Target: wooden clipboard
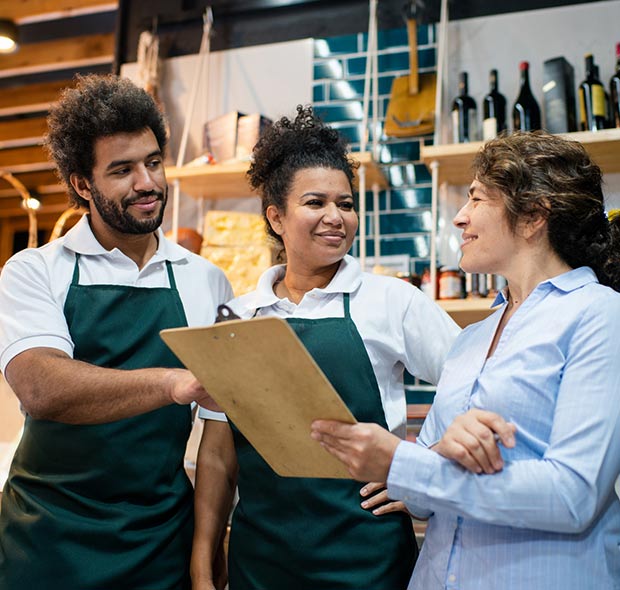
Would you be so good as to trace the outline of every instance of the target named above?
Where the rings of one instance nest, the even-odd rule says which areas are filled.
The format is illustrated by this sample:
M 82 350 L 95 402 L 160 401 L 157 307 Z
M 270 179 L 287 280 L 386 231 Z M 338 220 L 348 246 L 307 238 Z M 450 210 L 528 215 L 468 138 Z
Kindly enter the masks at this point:
M 286 321 L 274 316 L 247 320 L 232 320 L 206 327 L 168 329 L 161 332 L 162 339 L 200 382 L 227 415 L 276 473 L 282 476 L 326 478 L 351 478 L 344 465 L 321 447 L 319 443 L 310 438 L 311 422 L 316 419 L 331 419 L 355 424 L 355 418 Z

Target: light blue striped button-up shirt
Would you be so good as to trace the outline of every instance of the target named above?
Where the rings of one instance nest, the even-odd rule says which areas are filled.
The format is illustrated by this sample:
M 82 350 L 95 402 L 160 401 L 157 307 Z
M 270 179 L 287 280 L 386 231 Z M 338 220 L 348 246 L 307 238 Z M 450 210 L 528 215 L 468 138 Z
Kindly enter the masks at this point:
M 620 294 L 599 284 L 592 270 L 584 266 L 539 284 L 507 323 L 493 356 L 485 359 L 506 303 L 501 294 L 496 302 L 505 304 L 487 319 L 464 330 L 455 343 L 444 368 L 435 401 L 416 444 L 403 442 L 398 447 L 388 476 L 389 497 L 404 500 L 415 515 L 430 515 L 425 541 L 409 587 L 416 590 L 454 589 L 465 590 L 603 590 L 620 588 L 620 502 L 614 491 L 614 482 L 620 471 Z M 501 450 L 506 465 L 500 473 L 475 475 L 427 448 L 439 439 L 456 416 L 473 407 L 493 411 L 517 424 L 516 448 Z

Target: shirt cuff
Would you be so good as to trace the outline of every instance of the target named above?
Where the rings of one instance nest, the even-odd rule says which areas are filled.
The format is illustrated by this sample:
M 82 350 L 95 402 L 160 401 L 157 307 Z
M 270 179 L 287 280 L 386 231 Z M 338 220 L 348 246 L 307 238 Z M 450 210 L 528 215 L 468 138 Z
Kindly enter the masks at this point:
M 6 368 L 12 359 L 22 352 L 35 348 L 50 348 L 60 350 L 72 358 L 73 356 L 73 344 L 68 340 L 60 336 L 50 335 L 39 335 L 22 338 L 12 343 L 4 349 L 0 357 L 0 371 L 4 374 Z
M 199 406 L 198 415 L 199 418 L 205 420 L 213 420 L 222 422 L 226 422 L 228 421 L 225 413 L 219 412 L 215 412 Z
M 434 468 L 434 457 L 435 453 L 415 443 L 403 440 L 398 446 L 394 455 L 388 475 L 388 495 L 391 499 L 403 501 L 414 517 L 423 520 L 431 516 L 433 512 L 424 501 L 424 494 L 419 492 L 428 488 L 430 478 Z

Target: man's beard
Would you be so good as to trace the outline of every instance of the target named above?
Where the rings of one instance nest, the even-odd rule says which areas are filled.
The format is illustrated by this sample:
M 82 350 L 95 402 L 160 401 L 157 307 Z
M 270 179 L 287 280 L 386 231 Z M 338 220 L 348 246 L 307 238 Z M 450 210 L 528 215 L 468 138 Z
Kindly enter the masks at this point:
M 105 197 L 92 182 L 91 189 L 92 201 L 100 216 L 107 225 L 118 232 L 130 234 L 145 234 L 154 232 L 161 225 L 167 200 L 167 187 L 164 192 L 156 191 L 151 191 L 147 193 L 141 193 L 131 197 L 126 197 L 122 199 L 120 204 Z M 162 204 L 159 212 L 156 217 L 144 219 L 137 219 L 127 211 L 128 207 L 133 203 L 145 197 L 146 196 L 155 195 Z

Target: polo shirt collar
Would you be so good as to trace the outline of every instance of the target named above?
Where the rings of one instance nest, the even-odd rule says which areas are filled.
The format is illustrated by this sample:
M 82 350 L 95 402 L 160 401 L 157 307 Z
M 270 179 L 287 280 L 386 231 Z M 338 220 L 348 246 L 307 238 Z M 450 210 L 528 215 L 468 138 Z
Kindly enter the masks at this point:
M 111 251 L 106 250 L 97 240 L 93 233 L 86 212 L 76 224 L 64 237 L 64 247 L 72 251 L 81 255 L 110 255 L 117 250 L 116 248 Z M 165 238 L 161 227 L 157 229 L 158 247 L 150 262 L 154 262 L 162 260 L 169 260 L 173 262 L 188 258 L 191 254 L 188 250 Z
M 360 266 L 356 259 L 347 254 L 342 261 L 335 275 L 328 285 L 322 289 L 313 289 L 313 291 L 326 294 L 339 293 L 350 293 L 356 291 L 361 284 L 362 274 Z M 283 279 L 286 271 L 286 265 L 282 264 L 271 267 L 264 272 L 259 279 L 256 290 L 252 294 L 251 307 L 257 309 L 273 305 L 280 301 L 273 291 L 273 285 L 278 281 Z

